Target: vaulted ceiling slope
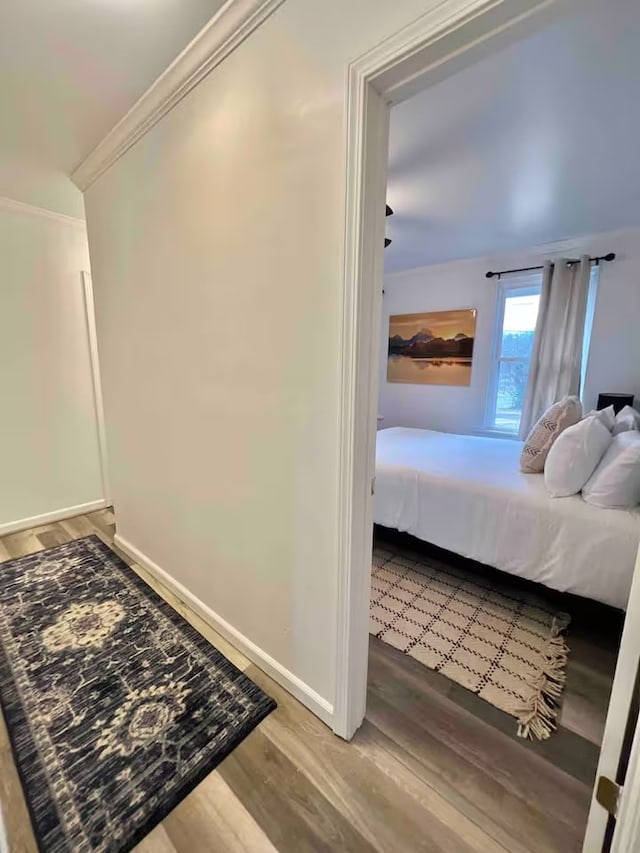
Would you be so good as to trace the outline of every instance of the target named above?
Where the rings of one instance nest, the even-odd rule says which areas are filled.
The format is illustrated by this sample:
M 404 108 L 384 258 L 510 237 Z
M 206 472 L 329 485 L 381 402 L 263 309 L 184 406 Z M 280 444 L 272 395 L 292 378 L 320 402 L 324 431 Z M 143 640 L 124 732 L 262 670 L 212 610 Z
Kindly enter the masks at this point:
M 640 2 L 636 0 L 579 0 L 569 16 L 446 79 L 392 109 L 387 200 L 396 212 L 387 221 L 387 234 L 394 242 L 385 252 L 386 268 L 389 272 L 461 258 L 481 256 L 640 224 L 640 109 Z
M 8 194 L 5 187 L 18 180 L 26 186 L 54 174 L 65 179 L 175 58 L 223 4 L 223 0 L 1 0 L 0 6 L 0 194 Z

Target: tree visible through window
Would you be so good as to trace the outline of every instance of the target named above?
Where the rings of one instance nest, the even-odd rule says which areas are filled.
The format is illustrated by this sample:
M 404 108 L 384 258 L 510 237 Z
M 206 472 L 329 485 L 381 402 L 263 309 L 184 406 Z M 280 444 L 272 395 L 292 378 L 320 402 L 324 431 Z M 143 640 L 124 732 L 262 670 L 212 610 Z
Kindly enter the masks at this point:
M 487 425 L 492 429 L 511 434 L 518 434 L 524 402 L 539 306 L 542 280 L 542 274 L 519 276 L 502 283 L 500 288 L 493 364 L 489 383 L 487 407 Z M 585 381 L 599 276 L 599 269 L 595 264 L 591 271 L 586 311 L 582 353 L 581 394 Z
M 529 367 L 533 344 L 540 297 L 540 281 L 538 277 L 537 283 L 529 283 L 502 289 L 501 294 L 499 334 L 496 341 L 495 362 L 490 412 L 490 426 L 501 431 L 515 433 L 519 430 L 520 419 L 526 391 Z

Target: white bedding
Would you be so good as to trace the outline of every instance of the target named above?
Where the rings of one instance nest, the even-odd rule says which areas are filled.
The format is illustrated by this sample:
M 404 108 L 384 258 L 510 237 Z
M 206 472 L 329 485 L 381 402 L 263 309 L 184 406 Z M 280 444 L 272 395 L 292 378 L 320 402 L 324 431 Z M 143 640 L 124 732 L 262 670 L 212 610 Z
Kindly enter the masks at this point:
M 640 537 L 640 510 L 600 509 L 585 503 L 580 496 L 552 499 L 546 492 L 542 475 L 520 473 L 519 462 L 522 443 L 508 439 L 457 435 L 417 429 L 393 428 L 377 432 L 376 481 L 374 511 L 375 523 L 409 533 L 435 545 L 558 590 L 570 592 L 625 609 Z

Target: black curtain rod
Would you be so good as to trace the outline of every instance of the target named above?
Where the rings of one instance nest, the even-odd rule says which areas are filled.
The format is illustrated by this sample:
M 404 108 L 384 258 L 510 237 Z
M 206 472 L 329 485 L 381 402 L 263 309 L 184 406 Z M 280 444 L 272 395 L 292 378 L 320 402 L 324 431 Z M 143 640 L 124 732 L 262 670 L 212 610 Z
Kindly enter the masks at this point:
M 509 274 L 539 270 L 545 269 L 543 265 L 539 265 L 525 268 L 496 271 L 489 271 L 485 274 L 487 278 Z M 597 265 L 602 261 L 609 262 L 615 260 L 616 256 L 613 251 L 602 256 L 595 257 L 591 259 L 591 263 L 595 263 Z M 568 261 L 568 265 L 572 265 L 581 262 L 577 259 Z

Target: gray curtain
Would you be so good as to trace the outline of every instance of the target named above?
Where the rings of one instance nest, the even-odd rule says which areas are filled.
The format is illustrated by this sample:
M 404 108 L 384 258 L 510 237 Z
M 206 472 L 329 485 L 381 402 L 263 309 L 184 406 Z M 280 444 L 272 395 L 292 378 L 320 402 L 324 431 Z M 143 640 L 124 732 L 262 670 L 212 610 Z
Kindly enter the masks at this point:
M 526 394 L 521 418 L 520 437 L 525 439 L 531 428 L 548 407 L 567 395 L 579 395 L 584 328 L 591 267 L 589 256 L 583 255 L 578 263 L 567 265 L 567 258 L 545 263 L 540 301 Z

